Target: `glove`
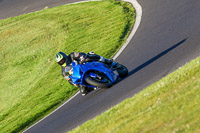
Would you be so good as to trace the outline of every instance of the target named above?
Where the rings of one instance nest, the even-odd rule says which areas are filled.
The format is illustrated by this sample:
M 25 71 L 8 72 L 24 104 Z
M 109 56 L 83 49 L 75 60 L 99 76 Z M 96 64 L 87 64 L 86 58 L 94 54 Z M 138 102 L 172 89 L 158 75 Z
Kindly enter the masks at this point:
M 86 60 L 84 56 L 81 56 L 80 59 L 80 64 L 83 64 Z

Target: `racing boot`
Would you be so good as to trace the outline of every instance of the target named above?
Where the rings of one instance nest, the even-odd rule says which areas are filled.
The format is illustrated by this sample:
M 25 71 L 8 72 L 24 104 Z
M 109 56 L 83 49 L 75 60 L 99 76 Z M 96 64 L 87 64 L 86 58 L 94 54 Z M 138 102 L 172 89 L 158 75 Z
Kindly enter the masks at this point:
M 105 63 L 109 65 L 113 63 L 113 59 L 105 59 Z
M 113 59 L 107 59 L 101 56 L 100 55 L 100 60 L 99 61 L 108 65 L 112 64 L 113 63 Z

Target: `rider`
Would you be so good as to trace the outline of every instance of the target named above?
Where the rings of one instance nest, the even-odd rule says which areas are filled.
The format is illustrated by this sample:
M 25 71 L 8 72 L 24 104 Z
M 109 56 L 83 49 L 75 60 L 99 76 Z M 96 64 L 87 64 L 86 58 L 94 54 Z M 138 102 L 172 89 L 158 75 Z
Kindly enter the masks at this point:
M 89 52 L 88 54 L 81 52 L 73 52 L 68 55 L 68 56 L 63 52 L 58 52 L 55 57 L 56 61 L 59 65 L 61 65 L 62 70 L 62 74 L 65 79 L 68 80 L 69 83 L 75 86 L 79 87 L 82 94 L 82 95 L 86 95 L 87 94 L 87 90 L 83 86 L 79 86 L 75 85 L 69 77 L 72 73 L 73 72 L 72 67 L 72 62 L 77 62 L 75 63 L 81 64 L 86 61 L 86 62 L 93 61 L 97 61 L 107 64 L 111 64 L 113 61 L 113 59 L 107 59 L 101 56 L 96 54 L 93 52 Z M 67 70 L 69 71 L 66 71 Z

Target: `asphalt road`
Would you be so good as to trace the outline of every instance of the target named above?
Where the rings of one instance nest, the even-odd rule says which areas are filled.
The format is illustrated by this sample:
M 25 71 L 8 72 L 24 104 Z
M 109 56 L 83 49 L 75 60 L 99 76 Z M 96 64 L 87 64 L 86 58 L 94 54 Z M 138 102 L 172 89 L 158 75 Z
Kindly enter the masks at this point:
M 127 66 L 130 71 L 130 75 L 126 78 L 108 90 L 98 90 L 84 97 L 78 95 L 57 111 L 27 131 L 27 133 L 53 133 L 66 132 L 74 128 L 88 120 L 100 114 L 111 107 L 119 103 L 125 99 L 132 96 L 151 84 L 165 76 L 186 63 L 200 55 L 200 16 L 199 12 L 200 2 L 199 0 L 175 0 L 171 1 L 167 0 L 138 0 L 143 10 L 143 14 L 141 23 L 135 35 L 128 45 L 117 59 L 118 62 Z M 22 9 L 31 9 L 31 11 L 44 8 L 46 6 L 52 7 L 50 5 L 56 6 L 65 2 L 61 0 L 57 0 L 55 3 L 54 0 L 0 0 L 0 19 L 10 16 L 14 16 L 19 14 L 29 12 Z M 64 1 L 69 2 L 71 1 Z
M 44 8 L 49 7 L 53 7 L 69 3 L 81 1 L 79 0 L 0 0 L 0 19 L 4 19 L 10 17 L 16 16 L 27 13 L 33 12 L 44 9 Z

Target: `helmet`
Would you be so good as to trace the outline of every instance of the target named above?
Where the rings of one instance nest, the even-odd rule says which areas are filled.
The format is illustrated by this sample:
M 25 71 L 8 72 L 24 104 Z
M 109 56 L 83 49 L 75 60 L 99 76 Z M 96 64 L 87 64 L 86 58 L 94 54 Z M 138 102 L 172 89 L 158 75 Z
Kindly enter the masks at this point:
M 58 52 L 55 57 L 56 62 L 60 65 L 62 66 L 66 66 L 67 56 L 66 54 L 62 52 Z

